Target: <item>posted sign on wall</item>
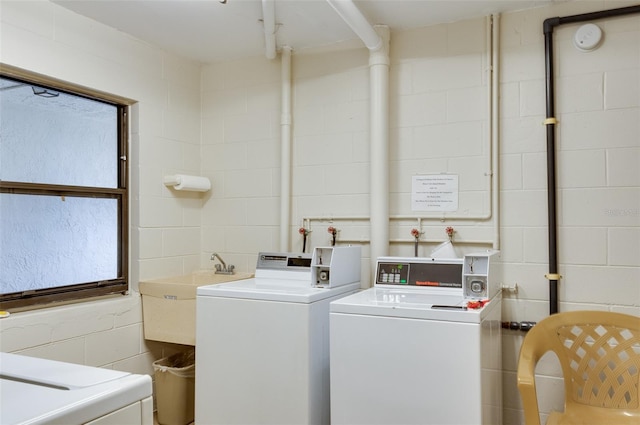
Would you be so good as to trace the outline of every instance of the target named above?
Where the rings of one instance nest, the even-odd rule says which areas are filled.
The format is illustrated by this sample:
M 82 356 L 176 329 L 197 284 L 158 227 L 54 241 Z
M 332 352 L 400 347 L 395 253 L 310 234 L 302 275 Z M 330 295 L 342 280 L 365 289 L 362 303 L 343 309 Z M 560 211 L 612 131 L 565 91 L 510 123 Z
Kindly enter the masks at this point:
M 455 174 L 432 174 L 430 175 L 415 175 L 412 179 L 412 211 L 451 212 L 458 210 L 458 197 L 459 191 L 458 186 L 459 176 Z

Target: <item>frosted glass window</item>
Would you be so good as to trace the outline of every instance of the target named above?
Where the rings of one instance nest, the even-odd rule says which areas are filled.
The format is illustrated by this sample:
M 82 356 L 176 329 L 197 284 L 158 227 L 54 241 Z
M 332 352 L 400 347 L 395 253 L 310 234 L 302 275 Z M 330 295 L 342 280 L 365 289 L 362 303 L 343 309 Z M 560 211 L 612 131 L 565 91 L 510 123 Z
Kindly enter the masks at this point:
M 0 81 L 0 310 L 51 305 L 56 302 L 84 299 L 103 295 L 124 294 L 128 291 L 127 272 L 128 243 L 127 220 L 127 107 L 82 88 L 76 88 L 68 84 L 43 84 L 42 77 L 18 79 L 1 76 Z
M 0 194 L 0 231 L 2 235 L 0 242 L 0 281 L 4 292 L 25 291 L 118 278 L 118 249 L 118 207 L 116 199 L 102 199 L 47 196 Z
M 2 139 L 0 146 L 0 179 L 6 181 L 117 188 L 117 178 L 118 144 L 117 106 L 49 89 L 5 79 L 0 93 L 0 124 Z

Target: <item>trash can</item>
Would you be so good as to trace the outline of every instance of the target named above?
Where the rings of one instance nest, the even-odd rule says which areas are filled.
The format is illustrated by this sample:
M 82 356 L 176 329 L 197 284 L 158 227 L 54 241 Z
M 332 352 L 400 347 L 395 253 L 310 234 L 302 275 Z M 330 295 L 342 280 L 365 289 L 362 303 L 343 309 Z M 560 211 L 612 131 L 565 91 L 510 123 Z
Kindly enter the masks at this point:
M 157 409 L 157 422 L 162 425 L 184 425 L 192 423 L 194 419 L 195 381 L 195 349 L 190 349 L 153 362 L 155 381 L 155 389 Z

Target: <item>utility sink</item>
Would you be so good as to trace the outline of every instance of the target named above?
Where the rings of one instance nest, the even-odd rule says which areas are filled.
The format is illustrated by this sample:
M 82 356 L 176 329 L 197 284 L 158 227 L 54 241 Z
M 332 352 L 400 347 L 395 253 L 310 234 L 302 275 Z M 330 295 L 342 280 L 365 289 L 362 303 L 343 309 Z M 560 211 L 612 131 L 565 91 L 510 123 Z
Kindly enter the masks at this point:
M 196 296 L 196 289 L 200 286 L 216 284 L 251 278 L 255 275 L 249 273 L 217 274 L 212 270 L 199 271 L 186 275 L 140 281 L 139 288 L 142 295 L 144 339 L 195 346 Z

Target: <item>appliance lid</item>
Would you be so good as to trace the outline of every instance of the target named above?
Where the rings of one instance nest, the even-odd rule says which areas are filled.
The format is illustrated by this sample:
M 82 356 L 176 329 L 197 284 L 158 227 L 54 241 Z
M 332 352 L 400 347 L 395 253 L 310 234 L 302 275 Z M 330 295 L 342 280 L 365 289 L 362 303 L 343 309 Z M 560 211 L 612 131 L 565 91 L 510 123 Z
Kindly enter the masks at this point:
M 10 379 L 32 384 L 70 390 L 88 387 L 119 379 L 131 374 L 129 373 L 112 370 L 37 358 L 7 353 L 0 353 L 0 376 L 4 379 Z
M 246 279 L 233 282 L 197 287 L 197 297 L 213 297 L 276 301 L 300 303 L 310 303 L 358 290 L 361 282 L 355 282 L 351 284 L 331 288 L 325 287 L 311 287 L 308 280 L 299 281 L 282 279 L 255 278 Z
M 444 288 L 419 288 L 389 289 L 385 287 L 374 287 L 342 298 L 332 302 L 330 308 L 330 313 L 355 314 L 373 316 L 450 321 L 455 322 L 480 323 L 492 308 L 500 302 L 501 294 L 496 295 L 493 299 L 482 307 L 475 309 L 470 309 L 466 307 L 468 300 L 464 299 L 460 291 Z
M 35 358 L 8 353 L 0 353 L 0 423 L 7 424 L 81 423 L 85 423 L 143 399 L 152 396 L 152 386 L 151 377 L 147 375 L 139 375 L 105 369 Z

